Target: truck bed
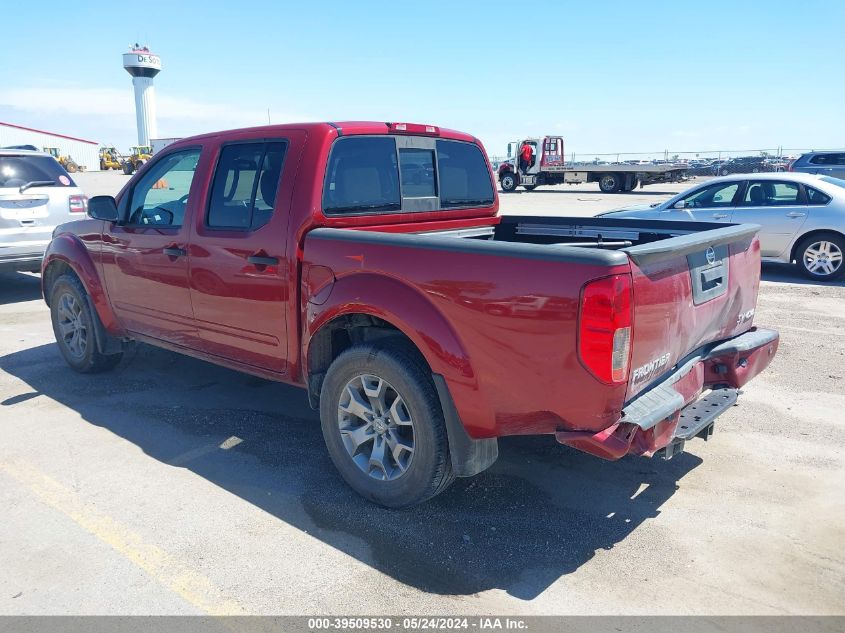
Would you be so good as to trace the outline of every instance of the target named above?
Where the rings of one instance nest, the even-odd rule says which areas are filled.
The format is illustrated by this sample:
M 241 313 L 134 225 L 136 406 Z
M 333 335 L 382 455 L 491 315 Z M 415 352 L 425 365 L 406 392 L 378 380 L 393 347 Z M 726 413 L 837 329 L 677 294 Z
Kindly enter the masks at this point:
M 306 315 L 307 327 L 320 324 L 328 302 L 352 309 L 371 288 L 379 287 L 380 318 L 399 327 L 420 349 L 428 349 L 427 333 L 437 331 L 435 338 L 452 342 L 435 348 L 438 365 L 432 370 L 449 376 L 449 387 L 468 433 L 477 438 L 515 434 L 564 433 L 596 433 L 619 422 L 624 407 L 674 374 L 684 358 L 749 331 L 759 280 L 759 247 L 756 226 L 600 218 L 504 217 L 497 226 L 413 234 L 400 234 L 366 230 L 319 228 L 306 235 L 303 278 L 309 278 L 311 265 L 332 271 L 332 289 L 305 288 L 318 297 Z M 618 275 L 631 276 L 633 325 L 629 378 L 621 385 L 600 381 L 586 368 L 579 353 L 579 312 L 586 283 Z M 410 312 L 410 322 L 397 323 Z M 703 379 L 697 387 L 696 396 L 703 388 Z M 713 262 L 706 261 L 712 248 Z

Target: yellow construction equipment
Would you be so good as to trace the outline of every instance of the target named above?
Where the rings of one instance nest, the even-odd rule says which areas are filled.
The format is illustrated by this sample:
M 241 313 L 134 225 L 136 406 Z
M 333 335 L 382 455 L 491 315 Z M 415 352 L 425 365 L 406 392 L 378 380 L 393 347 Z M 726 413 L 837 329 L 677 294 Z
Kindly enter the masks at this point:
M 130 148 L 130 155 L 126 157 L 122 165 L 123 171 L 126 175 L 130 175 L 139 169 L 151 158 L 152 152 L 152 148 L 149 146 L 134 146 Z
M 84 171 L 85 167 L 77 164 L 71 156 L 61 155 L 59 148 L 53 147 L 44 147 L 43 151 L 51 155 L 65 168 L 68 173 L 75 173 L 78 171 Z
M 99 148 L 99 152 L 100 170 L 107 170 L 112 169 L 117 170 L 122 169 L 122 165 L 124 158 L 113 146 L 109 147 L 104 146 Z

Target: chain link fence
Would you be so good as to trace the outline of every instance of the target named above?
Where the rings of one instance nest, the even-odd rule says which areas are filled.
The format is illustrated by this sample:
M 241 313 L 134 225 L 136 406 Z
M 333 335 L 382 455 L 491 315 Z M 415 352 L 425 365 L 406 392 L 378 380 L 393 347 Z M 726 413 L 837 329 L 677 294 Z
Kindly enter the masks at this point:
M 790 163 L 805 153 L 815 151 L 845 151 L 845 148 L 792 148 L 779 146 L 779 147 L 759 149 L 738 149 L 682 151 L 668 149 L 648 152 L 572 153 L 566 155 L 566 163 L 571 166 L 586 165 L 602 165 L 625 164 L 634 165 L 669 164 L 686 166 L 690 175 L 727 175 L 733 173 L 748 173 L 786 171 Z M 495 167 L 510 158 L 502 155 L 489 157 Z

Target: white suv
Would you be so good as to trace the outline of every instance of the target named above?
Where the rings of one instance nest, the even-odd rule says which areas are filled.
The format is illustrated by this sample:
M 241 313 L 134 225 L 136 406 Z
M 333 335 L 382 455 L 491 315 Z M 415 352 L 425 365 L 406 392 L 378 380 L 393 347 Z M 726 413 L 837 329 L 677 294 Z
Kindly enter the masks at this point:
M 87 209 L 87 198 L 65 170 L 51 155 L 42 152 L 17 149 L 0 149 L 0 271 L 38 271 L 46 248 L 56 226 L 71 220 L 85 217 Z

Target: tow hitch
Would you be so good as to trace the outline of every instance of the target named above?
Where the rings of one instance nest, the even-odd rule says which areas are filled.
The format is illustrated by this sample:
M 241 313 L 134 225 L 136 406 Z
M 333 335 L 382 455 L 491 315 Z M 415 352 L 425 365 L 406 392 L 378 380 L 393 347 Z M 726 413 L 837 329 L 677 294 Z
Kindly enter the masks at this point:
M 740 390 L 731 388 L 720 388 L 713 390 L 705 396 L 690 404 L 681 410 L 673 441 L 655 454 L 661 458 L 667 460 L 684 451 L 685 441 L 698 437 L 707 440 L 714 434 L 714 419 L 736 403 Z

